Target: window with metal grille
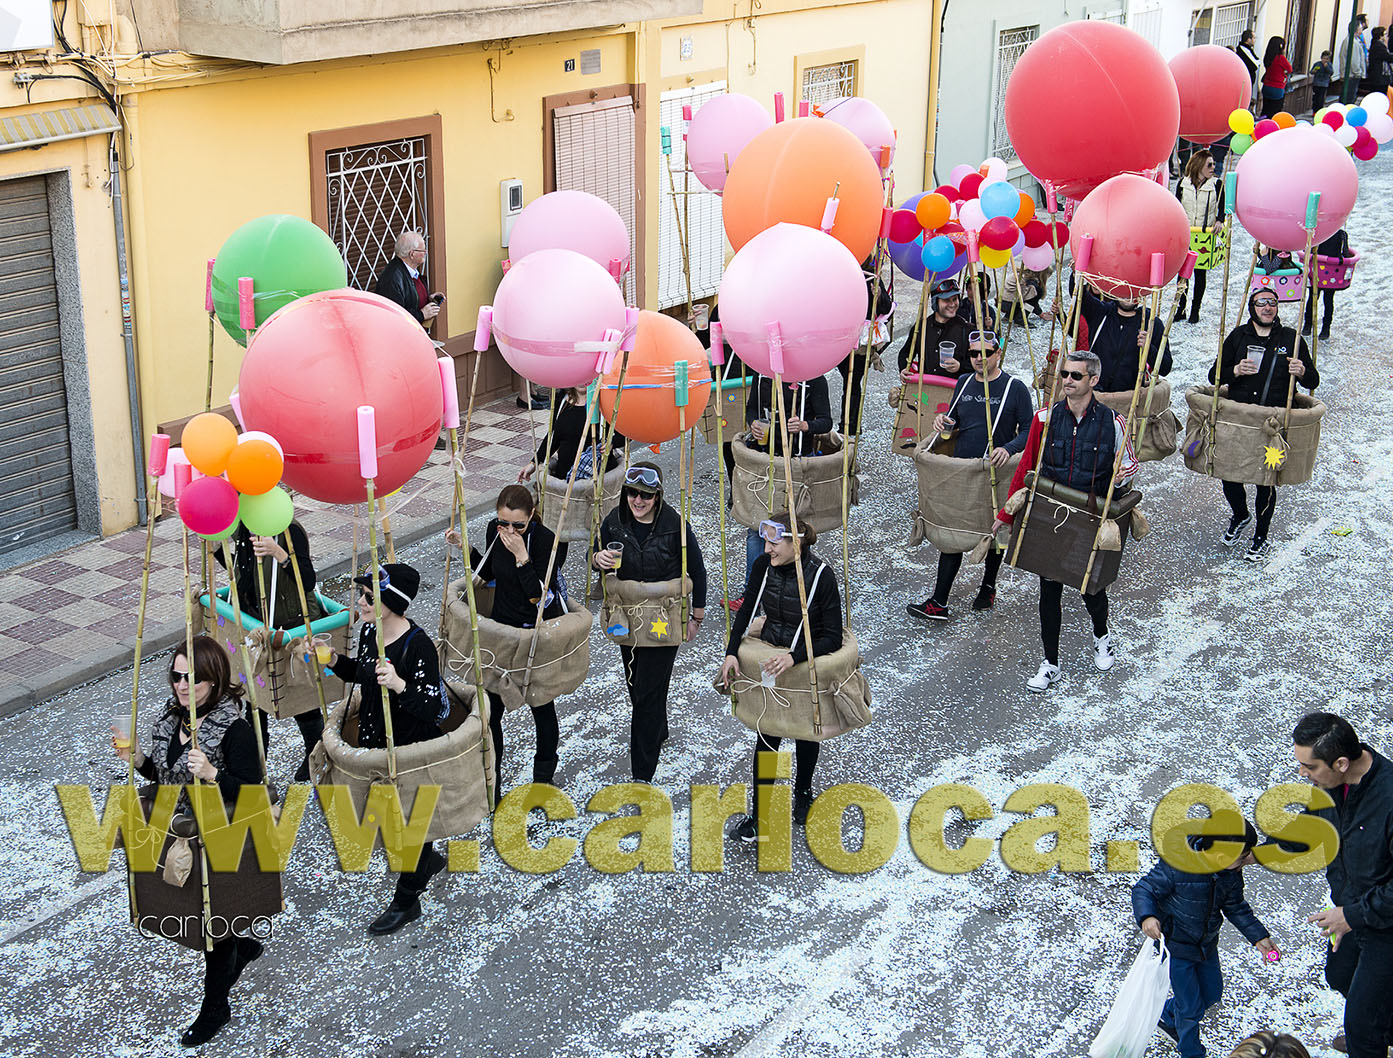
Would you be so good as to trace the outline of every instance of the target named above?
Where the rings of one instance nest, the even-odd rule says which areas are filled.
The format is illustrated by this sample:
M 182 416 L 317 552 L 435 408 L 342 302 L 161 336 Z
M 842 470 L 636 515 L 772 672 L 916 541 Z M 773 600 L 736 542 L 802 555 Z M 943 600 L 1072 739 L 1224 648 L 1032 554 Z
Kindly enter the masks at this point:
M 1129 13 L 1129 27 L 1142 36 L 1155 47 L 1160 48 L 1163 14 L 1162 9 L 1159 3 L 1154 3 L 1138 10 L 1135 6 Z
M 998 34 L 996 62 L 996 84 L 995 88 L 993 141 L 991 145 L 991 154 L 1007 161 L 1015 160 L 1016 155 L 1008 135 L 1005 118 L 1006 87 L 1014 67 L 1030 44 L 1039 38 L 1041 28 L 1037 25 L 1000 30 Z
M 431 225 L 428 179 L 430 165 L 425 136 L 330 150 L 325 153 L 328 233 L 346 259 L 350 287 L 371 290 L 376 277 L 394 255 L 396 237 L 406 230 L 420 231 L 429 241 Z
M 800 100 L 816 105 L 851 96 L 856 94 L 857 60 L 847 60 L 825 65 L 807 67 L 802 72 L 802 83 L 800 87 Z
M 682 214 L 681 229 L 687 238 L 692 300 L 714 295 L 719 287 L 724 265 L 724 233 L 721 214 L 721 200 L 715 193 L 706 191 L 685 167 L 685 123 L 681 120 L 682 106 L 690 105 L 694 113 L 710 99 L 725 92 L 725 81 L 661 93 L 659 107 L 659 124 L 671 132 L 671 155 L 659 157 L 659 165 L 666 171 L 658 174 L 659 205 L 658 250 L 659 258 L 658 309 L 686 304 L 688 293 L 677 215 Z
M 1251 24 L 1252 13 L 1250 2 L 1239 2 L 1208 7 L 1193 13 L 1190 37 L 1191 46 L 1210 43 L 1227 48 L 1236 47 L 1244 30 Z
M 1299 73 L 1310 66 L 1310 32 L 1314 5 L 1308 0 L 1290 0 L 1287 13 L 1285 41 L 1285 54 Z

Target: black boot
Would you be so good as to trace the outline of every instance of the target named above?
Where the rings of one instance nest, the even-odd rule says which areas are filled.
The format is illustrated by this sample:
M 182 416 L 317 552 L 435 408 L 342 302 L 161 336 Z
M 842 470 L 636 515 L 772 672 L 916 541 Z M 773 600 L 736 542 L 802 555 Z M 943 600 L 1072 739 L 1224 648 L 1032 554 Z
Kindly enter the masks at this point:
M 793 792 L 792 811 L 792 820 L 797 825 L 805 827 L 808 813 L 814 798 L 810 789 L 801 789 L 795 788 Z
M 420 917 L 421 911 L 419 899 L 411 898 L 404 902 L 399 898 L 394 898 L 385 911 L 368 926 L 369 932 L 376 935 L 384 935 L 392 933 Z
M 208 1042 L 231 1020 L 230 1006 L 225 1002 L 211 1009 L 205 1004 L 195 1021 L 181 1034 L 180 1041 L 182 1047 L 189 1048 L 196 1047 Z
M 1197 302 L 1192 308 L 1187 321 L 1191 324 L 1198 324 L 1199 320 L 1199 306 Z
M 237 938 L 237 953 L 231 978 L 231 983 L 235 984 L 248 964 L 261 956 L 265 947 L 258 941 L 252 938 Z
M 309 755 L 321 740 L 323 733 L 323 717 L 316 709 L 293 717 L 300 730 L 305 748 L 305 756 L 294 777 L 295 783 L 309 782 Z
M 205 976 L 203 1001 L 197 1018 L 180 1037 L 181 1046 L 196 1047 L 211 1040 L 231 1018 L 228 995 L 240 969 L 238 965 L 240 938 L 232 937 L 214 943 L 212 951 L 205 951 Z

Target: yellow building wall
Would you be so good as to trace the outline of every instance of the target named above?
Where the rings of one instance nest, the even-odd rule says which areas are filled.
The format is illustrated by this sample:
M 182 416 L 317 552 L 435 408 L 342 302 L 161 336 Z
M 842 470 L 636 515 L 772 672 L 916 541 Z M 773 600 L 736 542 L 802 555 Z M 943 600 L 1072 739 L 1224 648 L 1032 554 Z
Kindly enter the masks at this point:
M 0 152 L 0 180 L 67 170 L 71 187 L 87 373 L 102 533 L 114 533 L 136 521 L 134 456 L 131 436 L 124 346 L 121 334 L 120 296 L 111 198 L 103 188 L 107 173 L 107 135 L 52 143 L 38 148 Z M 43 107 L 17 107 L 3 111 L 7 117 L 56 105 L 93 103 L 93 99 L 51 101 Z M 69 393 L 69 416 L 81 414 L 78 394 Z
M 505 50 L 494 78 L 492 114 L 487 56 L 499 57 L 498 49 L 451 48 L 389 60 L 311 64 L 232 77 L 216 82 L 144 91 L 132 96 L 128 112 L 136 164 L 131 176 L 131 233 L 144 417 L 147 427 L 202 410 L 206 377 L 207 317 L 203 307 L 206 262 L 235 228 L 258 215 L 280 212 L 311 216 L 309 133 L 439 113 L 442 120 L 447 294 L 451 334 L 472 331 L 480 304 L 489 304 L 501 274 L 499 180 L 521 178 L 527 202 L 543 193 L 543 97 L 629 81 L 632 34 L 617 32 L 564 39 L 518 40 Z M 222 404 L 236 382 L 243 352 L 219 327 L 216 337 L 214 401 Z M 564 60 L 578 57 L 582 47 L 601 50 L 601 74 L 564 73 Z

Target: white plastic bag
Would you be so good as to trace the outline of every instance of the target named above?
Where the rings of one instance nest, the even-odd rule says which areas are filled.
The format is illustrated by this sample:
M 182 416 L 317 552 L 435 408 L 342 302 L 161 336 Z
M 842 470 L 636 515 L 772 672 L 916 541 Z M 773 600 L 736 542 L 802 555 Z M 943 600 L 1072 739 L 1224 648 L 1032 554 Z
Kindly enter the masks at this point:
M 1159 1018 L 1170 989 L 1169 968 L 1169 953 L 1163 941 L 1159 943 L 1146 939 L 1124 981 L 1108 1017 L 1088 1050 L 1090 1058 L 1141 1058 L 1155 1034 Z

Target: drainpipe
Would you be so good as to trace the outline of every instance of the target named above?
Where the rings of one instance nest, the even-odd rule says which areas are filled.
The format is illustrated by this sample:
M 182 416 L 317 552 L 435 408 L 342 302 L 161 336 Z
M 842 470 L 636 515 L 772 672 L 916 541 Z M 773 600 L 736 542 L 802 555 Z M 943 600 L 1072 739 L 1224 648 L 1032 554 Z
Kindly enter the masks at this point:
M 145 526 L 148 517 L 142 428 L 140 414 L 140 395 L 133 334 L 128 262 L 121 187 L 120 162 L 117 144 L 117 134 L 113 133 L 109 155 L 109 167 L 120 293 L 123 338 L 125 353 L 136 487 L 138 523 Z
M 926 127 L 926 143 L 924 161 L 923 186 L 928 189 L 938 185 L 934 173 L 936 149 L 937 117 L 940 78 L 941 74 L 941 44 L 947 10 L 948 0 L 934 0 L 932 14 L 930 45 Z

